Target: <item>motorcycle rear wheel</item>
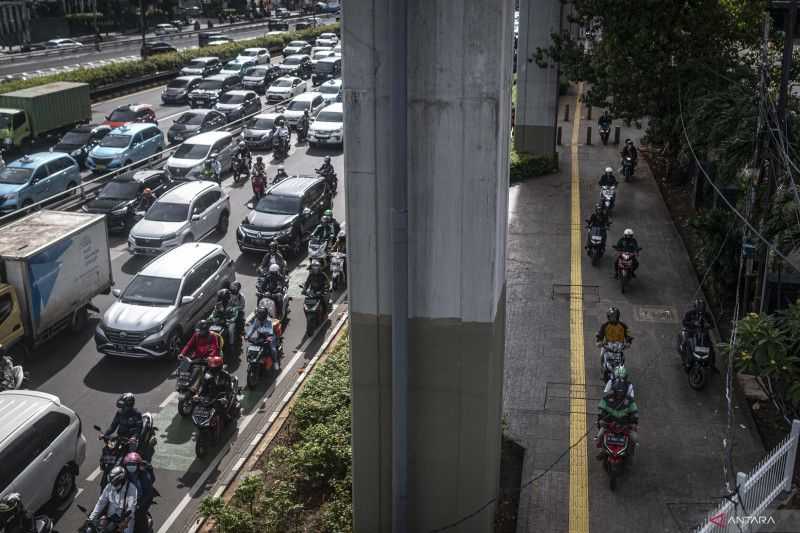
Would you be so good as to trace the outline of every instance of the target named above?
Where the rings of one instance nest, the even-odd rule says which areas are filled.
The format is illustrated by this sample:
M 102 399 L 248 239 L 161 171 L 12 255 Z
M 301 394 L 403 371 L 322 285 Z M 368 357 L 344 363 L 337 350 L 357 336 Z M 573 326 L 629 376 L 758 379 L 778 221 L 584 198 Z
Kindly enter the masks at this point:
M 698 365 L 694 365 L 689 369 L 688 376 L 688 381 L 691 388 L 695 390 L 702 390 L 708 382 L 708 368 Z
M 591 262 L 592 266 L 596 266 L 598 263 L 600 258 L 600 254 L 596 251 L 592 254 L 591 255 Z
M 253 389 L 257 386 L 258 382 L 259 375 L 259 371 L 256 366 L 251 364 L 248 367 L 246 379 L 246 383 L 248 388 Z
M 207 452 L 207 448 L 206 439 L 204 436 L 204 432 L 199 432 L 197 436 L 195 448 L 196 457 L 201 458 L 205 456 Z
M 179 400 L 178 407 L 178 411 L 181 416 L 186 417 L 191 416 L 193 409 L 193 405 L 189 398 L 183 398 Z
M 620 283 L 621 293 L 625 294 L 625 290 L 630 278 L 622 272 L 620 275 Z

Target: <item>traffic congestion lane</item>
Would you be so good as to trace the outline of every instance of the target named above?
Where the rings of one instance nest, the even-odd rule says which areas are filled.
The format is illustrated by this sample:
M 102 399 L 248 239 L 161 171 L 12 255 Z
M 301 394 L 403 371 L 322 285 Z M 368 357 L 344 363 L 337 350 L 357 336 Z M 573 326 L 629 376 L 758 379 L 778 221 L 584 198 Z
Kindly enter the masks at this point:
M 98 479 L 93 476 L 101 448 L 90 429 L 93 424 L 106 425 L 113 415 L 115 401 L 120 392 L 131 391 L 137 394 L 137 407 L 156 414 L 160 442 L 154 460 L 158 479 L 157 486 L 162 495 L 152 512 L 157 524 L 162 523 L 205 469 L 208 462 L 194 460 L 193 425 L 177 416 L 172 373 L 176 367 L 174 361 L 140 361 L 102 357 L 96 352 L 91 332 L 100 318 L 94 318 L 89 328 L 80 335 L 59 339 L 37 350 L 29 359 L 26 368 L 32 375 L 32 387 L 55 394 L 81 416 L 88 439 L 86 460 L 77 483 L 82 490 L 75 500 L 86 508 L 92 506 L 97 495 Z M 235 240 L 236 225 L 249 211 L 245 205 L 252 194 L 249 185 L 234 186 L 228 178 L 223 184 L 229 191 L 231 202 L 231 224 L 225 236 L 212 235 L 208 240 L 222 244 L 235 261 L 235 268 L 247 300 L 247 312 L 252 311 L 255 305 L 255 275 L 260 256 L 240 253 Z M 306 327 L 297 285 L 304 280 L 306 261 L 293 270 L 290 288 L 294 296 L 292 319 L 286 333 L 285 350 L 288 360 L 300 343 Z M 283 164 L 289 173 L 314 174 L 314 169 L 320 165 L 322 155 L 330 153 L 338 174 L 342 176 L 341 150 L 330 152 L 293 146 L 289 157 Z M 128 257 L 123 238 L 113 237 L 112 263 L 117 287 L 124 288 L 131 276 L 140 270 L 147 260 Z M 263 386 L 253 392 L 245 392 L 243 403 L 246 412 L 263 408 L 264 397 L 272 391 Z M 83 519 L 82 513 L 73 505 L 66 510 L 59 521 L 59 528 L 66 530 L 79 526 Z M 341 220 L 344 215 L 343 184 L 340 180 L 340 193 L 334 203 L 334 215 Z M 100 296 L 95 302 L 103 313 L 113 302 L 113 296 Z M 244 385 L 245 365 L 232 364 L 231 369 Z M 266 160 L 270 167 L 269 174 L 274 175 L 276 163 L 267 155 Z M 287 378 L 287 388 L 293 380 Z

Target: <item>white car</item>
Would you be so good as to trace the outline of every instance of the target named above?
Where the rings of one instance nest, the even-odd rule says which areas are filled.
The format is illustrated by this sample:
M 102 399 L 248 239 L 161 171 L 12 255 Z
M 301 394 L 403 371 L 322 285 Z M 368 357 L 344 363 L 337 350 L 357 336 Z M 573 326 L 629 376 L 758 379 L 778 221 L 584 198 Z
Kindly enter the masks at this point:
M 335 53 L 340 56 L 342 55 L 342 45 L 340 41 L 339 43 L 337 43 L 333 50 L 334 50 Z
M 321 59 L 334 56 L 336 55 L 333 49 L 324 48 L 320 48 L 311 55 L 311 62 L 313 66 Z
M 164 168 L 169 178 L 174 181 L 186 181 L 198 179 L 203 169 L 206 160 L 214 158 L 220 163 L 220 169 L 223 174 L 230 169 L 235 145 L 232 134 L 226 131 L 208 131 L 192 137 L 183 142 L 167 161 Z
M 333 79 L 325 82 L 318 86 L 317 90 L 322 96 L 326 104 L 329 104 L 342 101 L 343 87 L 341 79 Z
M 241 52 L 237 58 L 239 60 L 255 60 L 257 64 L 267 64 L 271 62 L 271 58 L 269 50 L 265 48 L 247 48 Z
M 266 95 L 267 103 L 274 103 L 289 99 L 305 92 L 307 87 L 306 82 L 297 77 L 286 76 L 276 79 L 267 90 Z
M 337 35 L 335 33 L 331 32 L 324 32 L 326 33 L 321 33 L 318 38 L 319 39 L 325 39 L 333 41 L 334 43 L 338 43 L 339 40 Z
M 180 31 L 178 28 L 171 24 L 160 24 L 156 25 L 154 32 L 157 35 L 162 35 L 170 33 L 176 33 Z
M 225 63 L 219 74 L 229 76 L 235 76 L 242 77 L 246 70 L 256 65 L 255 59 L 251 58 L 238 58 Z
M 337 43 L 338 42 L 331 39 L 327 39 L 322 37 L 318 37 L 316 40 L 315 45 L 318 47 L 320 47 L 333 48 Z
M 216 230 L 225 235 L 228 226 L 230 211 L 230 201 L 228 196 L 218 184 L 210 181 L 193 181 L 178 185 L 160 196 L 147 212 L 144 218 L 135 224 L 128 237 L 128 251 L 134 255 L 158 255 L 163 252 L 177 247 L 185 243 L 199 241 Z
M 298 122 L 303 115 L 304 111 L 307 111 L 313 120 L 325 104 L 323 97 L 319 92 L 306 92 L 295 97 L 289 102 L 283 114 L 289 126 L 292 127 L 296 126 Z
M 83 44 L 73 39 L 62 38 L 58 39 L 54 39 L 50 40 L 45 43 L 46 48 L 53 49 L 62 49 L 82 47 Z
M 313 146 L 324 144 L 330 144 L 339 145 L 343 144 L 343 104 L 338 102 L 327 106 L 322 109 L 310 126 L 308 134 L 309 145 Z

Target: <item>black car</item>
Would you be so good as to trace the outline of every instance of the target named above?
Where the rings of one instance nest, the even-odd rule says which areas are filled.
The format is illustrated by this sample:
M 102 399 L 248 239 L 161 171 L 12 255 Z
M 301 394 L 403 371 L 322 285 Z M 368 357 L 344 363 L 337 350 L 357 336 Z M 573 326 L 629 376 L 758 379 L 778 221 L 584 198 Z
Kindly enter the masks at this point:
M 307 79 L 311 76 L 312 70 L 311 56 L 298 54 L 286 57 L 284 61 L 278 65 L 280 70 L 281 76 L 294 76 Z
M 254 90 L 260 94 L 264 94 L 271 83 L 281 75 L 281 71 L 278 65 L 274 64 L 266 64 L 248 68 L 242 79 L 242 87 L 245 89 Z
M 241 83 L 240 77 L 234 75 L 228 76 L 229 75 L 218 74 L 204 79 L 189 93 L 188 98 L 189 105 L 193 108 L 200 107 L 212 107 L 217 101 L 221 94 L 230 90 L 237 89 Z
M 149 188 L 157 198 L 171 187 L 172 183 L 163 170 L 140 170 L 142 171 L 129 172 L 116 177 L 105 185 L 94 199 L 81 207 L 84 212 L 98 214 L 105 214 L 107 223 L 110 230 L 129 230 L 135 221 L 135 214 L 141 195 L 145 188 Z
M 188 76 L 180 76 L 170 81 L 162 91 L 161 96 L 162 102 L 166 104 L 179 104 L 188 102 L 188 94 L 204 79 L 200 76 L 194 75 Z
M 204 109 L 197 109 L 184 112 L 173 123 L 167 133 L 167 139 L 170 144 L 175 144 L 180 143 L 195 135 L 221 127 L 228 123 L 225 114 L 216 110 Z
M 271 187 L 237 228 L 237 242 L 241 252 L 263 252 L 267 250 L 269 242 L 274 239 L 281 244 L 288 245 L 291 254 L 296 257 L 303 253 L 305 244 L 314 228 L 319 224 L 323 211 L 331 207 L 332 203 L 331 193 L 324 178 L 305 176 L 292 176 Z
M 157 42 L 150 42 L 145 44 L 141 49 L 141 57 L 146 58 L 158 54 L 176 52 L 179 50 L 171 44 L 163 41 Z
M 53 146 L 52 151 L 66 153 L 72 156 L 81 168 L 85 168 L 85 164 L 88 153 L 114 128 L 108 125 L 91 124 L 78 126 L 67 132 L 55 146 Z
M 225 114 L 228 121 L 233 121 L 256 113 L 261 110 L 262 106 L 260 98 L 254 91 L 244 90 L 235 90 L 221 94 L 213 108 Z

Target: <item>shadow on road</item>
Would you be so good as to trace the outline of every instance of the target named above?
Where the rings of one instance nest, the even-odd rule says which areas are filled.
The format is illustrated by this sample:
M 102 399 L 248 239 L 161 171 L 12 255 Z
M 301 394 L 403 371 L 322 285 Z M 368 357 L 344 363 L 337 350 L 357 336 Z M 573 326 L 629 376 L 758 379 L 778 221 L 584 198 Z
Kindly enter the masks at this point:
M 128 392 L 139 394 L 153 390 L 169 378 L 175 369 L 175 361 L 171 358 L 166 358 L 154 361 L 108 356 L 104 356 L 89 371 L 83 381 L 87 388 L 108 393 L 116 393 L 123 389 Z

